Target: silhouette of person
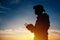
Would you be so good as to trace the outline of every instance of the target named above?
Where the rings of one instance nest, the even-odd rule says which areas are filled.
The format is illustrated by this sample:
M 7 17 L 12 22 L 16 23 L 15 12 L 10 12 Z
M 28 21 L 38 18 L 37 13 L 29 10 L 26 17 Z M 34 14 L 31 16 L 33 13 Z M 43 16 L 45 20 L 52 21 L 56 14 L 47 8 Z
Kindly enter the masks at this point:
M 45 13 L 45 10 L 43 6 L 41 5 L 37 5 L 32 8 L 35 10 L 35 14 L 37 15 L 37 19 L 34 27 L 32 24 L 27 24 L 26 27 L 27 29 L 34 33 L 34 40 L 48 40 L 48 30 L 50 26 L 50 24 L 49 17 L 47 13 Z

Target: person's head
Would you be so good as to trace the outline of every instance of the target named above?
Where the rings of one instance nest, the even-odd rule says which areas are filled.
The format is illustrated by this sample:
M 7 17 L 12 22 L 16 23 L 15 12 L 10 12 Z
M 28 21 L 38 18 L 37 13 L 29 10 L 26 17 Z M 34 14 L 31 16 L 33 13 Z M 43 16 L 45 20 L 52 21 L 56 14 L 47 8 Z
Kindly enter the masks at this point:
M 45 13 L 45 10 L 43 6 L 39 4 L 39 5 L 34 6 L 33 9 L 35 10 L 35 14 L 38 15 L 43 13 L 44 11 Z

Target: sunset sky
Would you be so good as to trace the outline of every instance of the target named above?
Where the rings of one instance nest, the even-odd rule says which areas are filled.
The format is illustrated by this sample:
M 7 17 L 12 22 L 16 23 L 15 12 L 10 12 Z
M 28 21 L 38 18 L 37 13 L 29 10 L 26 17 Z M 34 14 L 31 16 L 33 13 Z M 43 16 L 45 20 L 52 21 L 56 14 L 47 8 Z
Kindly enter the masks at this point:
M 33 40 L 34 35 L 32 34 L 34 33 L 32 33 L 26 29 L 25 25 L 23 24 L 28 23 L 26 24 L 33 23 L 31 24 L 35 25 L 36 17 L 37 16 L 33 13 L 35 13 L 33 7 L 34 6 L 39 4 L 43 5 L 45 9 L 47 14 L 49 15 L 50 19 L 50 28 L 48 32 L 49 33 L 48 38 L 49 36 L 49 40 L 60 40 L 60 0 L 0 0 L 0 39 L 3 40 Z

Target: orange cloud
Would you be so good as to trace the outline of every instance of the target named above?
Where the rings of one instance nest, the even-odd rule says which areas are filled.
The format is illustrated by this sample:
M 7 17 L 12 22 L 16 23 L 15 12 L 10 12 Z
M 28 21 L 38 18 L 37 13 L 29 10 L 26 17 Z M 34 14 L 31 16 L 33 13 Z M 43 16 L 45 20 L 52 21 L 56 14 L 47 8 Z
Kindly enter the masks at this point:
M 20 28 L 22 29 L 18 29 L 12 30 L 12 29 L 0 30 L 0 36 L 1 34 L 0 39 L 3 40 L 33 40 L 33 38 L 31 37 L 33 37 L 31 32 L 27 31 L 29 30 L 24 29 Z M 52 29 L 54 30 L 51 29 L 47 32 L 49 32 L 48 39 L 51 40 L 60 40 L 60 30 L 58 30 Z
M 51 40 L 60 40 L 60 30 L 53 29 L 52 31 L 52 29 L 50 30 L 49 31 L 48 39 Z

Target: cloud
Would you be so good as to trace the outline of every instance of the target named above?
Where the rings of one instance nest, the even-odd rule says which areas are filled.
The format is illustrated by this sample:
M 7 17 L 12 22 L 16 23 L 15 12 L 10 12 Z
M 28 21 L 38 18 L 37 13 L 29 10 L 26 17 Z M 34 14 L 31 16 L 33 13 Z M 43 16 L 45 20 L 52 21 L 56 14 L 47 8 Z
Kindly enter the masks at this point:
M 0 8 L 3 9 L 7 9 L 7 10 L 11 8 L 7 8 L 1 5 L 0 4 Z
M 15 33 L 20 34 L 18 33 L 23 33 L 30 32 L 24 28 L 20 27 L 21 28 L 14 29 L 10 29 L 0 30 L 0 35 L 3 34 L 7 34 L 5 35 L 10 34 L 17 34 Z M 51 33 L 55 34 L 60 35 L 60 30 L 49 30 L 49 33 Z
M 0 5 L 0 8 L 5 9 L 9 9 L 11 8 L 7 8 L 5 7 Z
M 60 30 L 55 29 L 51 29 L 47 32 L 49 32 L 48 35 L 49 33 L 48 38 L 50 40 L 60 40 Z
M 55 30 L 51 29 L 50 31 L 49 29 L 49 33 L 57 34 L 60 35 L 60 30 L 56 30 L 55 28 Z
M 21 28 L 15 29 L 10 29 L 0 30 L 0 35 L 3 36 L 24 36 L 25 35 L 26 37 L 26 34 L 29 34 L 29 31 L 25 29 L 20 27 Z
M 12 0 L 11 3 L 12 4 L 16 4 L 20 2 L 22 0 Z
M 3 9 L 11 9 L 6 7 L 5 7 L 1 5 L 1 2 L 0 4 L 0 8 Z
M 3 6 L 2 5 L 0 2 L 0 13 L 5 13 L 9 10 L 11 9 Z
M 25 37 L 25 38 L 33 36 L 31 35 L 33 34 L 24 28 L 21 28 L 21 27 L 17 29 L 10 29 L 0 30 L 0 37 L 9 37 L 7 36 L 12 37 Z M 60 33 L 59 35 L 60 31 L 60 30 L 58 30 L 52 29 L 54 30 L 50 29 L 49 32 L 48 39 L 51 40 L 60 40 L 59 36 L 60 38 Z M 57 32 L 57 33 L 56 34 L 56 32 Z
M 5 11 L 0 11 L 0 13 L 8 13 Z
M 2 22 L 2 18 L 0 16 L 0 24 Z

